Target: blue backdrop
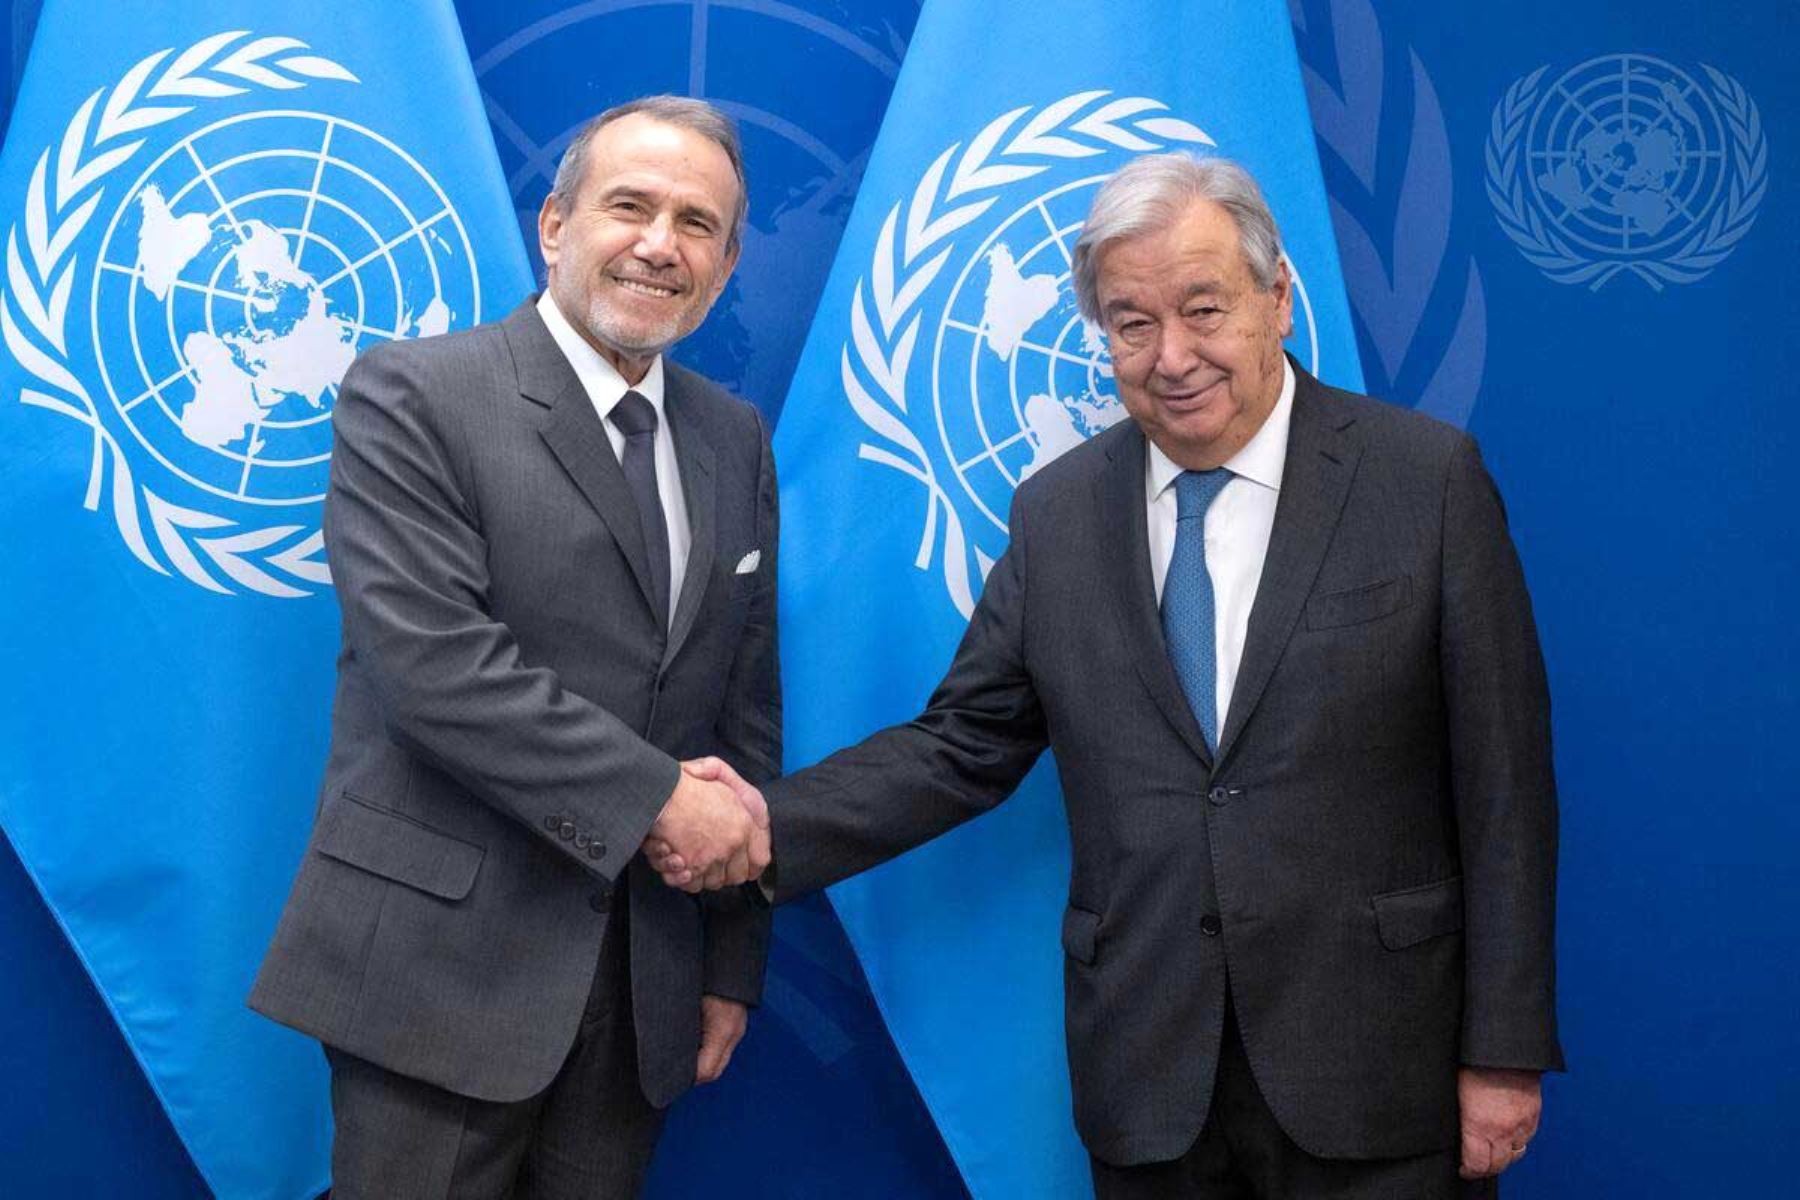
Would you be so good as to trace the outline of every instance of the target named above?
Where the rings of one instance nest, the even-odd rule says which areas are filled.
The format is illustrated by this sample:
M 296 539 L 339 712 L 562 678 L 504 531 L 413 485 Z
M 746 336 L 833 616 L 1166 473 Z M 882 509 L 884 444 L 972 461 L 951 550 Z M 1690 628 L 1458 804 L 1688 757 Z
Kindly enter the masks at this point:
M 1468 7 L 1404 0 L 1304 0 L 1291 10 L 1367 388 L 1471 428 L 1504 490 L 1534 595 L 1551 671 L 1564 821 L 1560 924 L 1561 1010 L 1572 1073 L 1549 1081 L 1545 1127 L 1508 1191 L 1531 1197 L 1778 1195 L 1800 1100 L 1800 983 L 1788 949 L 1797 902 L 1796 721 L 1794 592 L 1800 567 L 1781 468 L 1798 447 L 1792 301 L 1779 301 L 1800 233 L 1789 128 L 1800 108 L 1780 6 L 1767 0 L 1714 13 L 1662 0 L 1626 7 L 1590 0 Z M 567 126 L 551 118 L 644 90 L 700 91 L 734 106 L 750 146 L 766 275 L 746 271 L 689 357 L 776 414 L 917 10 L 906 1 L 787 4 L 675 2 L 458 6 L 510 185 L 522 211 L 533 209 Z M 785 918 L 772 972 L 781 1020 L 761 1016 L 731 1078 L 682 1107 L 657 1170 L 668 1195 L 748 1173 L 761 1195 L 959 1195 L 960 1186 L 890 1045 L 829 910 L 819 905 Z M 206 1193 L 58 930 L 10 857 L 0 861 L 0 1079 L 0 1194 L 183 1197 Z M 15 85 L 36 6 L 7 5 L 0 49 Z M 759 1152 L 745 1133 L 775 1104 L 792 1142 Z M 777 1080 L 774 1098 L 737 1080 Z M 679 1153 L 705 1139 L 705 1164 Z

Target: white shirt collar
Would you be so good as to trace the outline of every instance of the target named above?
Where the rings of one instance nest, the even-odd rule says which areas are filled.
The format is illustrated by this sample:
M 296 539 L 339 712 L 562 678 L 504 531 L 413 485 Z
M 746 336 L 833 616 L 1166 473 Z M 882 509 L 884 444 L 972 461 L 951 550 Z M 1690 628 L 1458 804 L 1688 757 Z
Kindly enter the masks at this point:
M 1252 438 L 1223 466 L 1234 474 L 1279 493 L 1283 477 L 1296 382 L 1292 364 L 1283 356 L 1283 384 L 1275 406 Z M 1173 461 L 1152 441 L 1146 439 L 1148 448 L 1149 491 L 1152 498 L 1159 496 L 1184 469 Z
M 540 296 L 536 307 L 549 332 L 570 363 L 600 417 L 604 421 L 627 390 L 634 390 L 648 399 L 657 414 L 659 422 L 664 422 L 664 377 L 663 360 L 660 354 L 654 358 L 643 380 L 635 385 L 628 384 L 618 370 L 578 333 L 547 290 Z

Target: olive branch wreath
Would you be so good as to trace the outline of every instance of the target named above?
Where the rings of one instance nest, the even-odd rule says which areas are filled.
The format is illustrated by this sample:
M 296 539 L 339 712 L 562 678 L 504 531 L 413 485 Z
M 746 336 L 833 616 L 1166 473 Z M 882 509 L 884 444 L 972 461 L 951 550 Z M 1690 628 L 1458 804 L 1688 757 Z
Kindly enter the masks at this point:
M 973 614 L 976 585 L 970 570 L 967 534 L 922 442 L 907 424 L 907 382 L 922 318 L 915 309 L 956 248 L 948 239 L 981 216 L 999 199 L 994 190 L 1036 176 L 1061 160 L 1088 158 L 1116 149 L 1139 154 L 1180 145 L 1214 145 L 1213 140 L 1196 126 L 1167 114 L 1167 105 L 1145 97 L 1120 97 L 1091 108 L 1112 93 L 1100 89 L 1072 94 L 1033 112 L 1032 106 L 1017 107 L 991 120 L 967 144 L 953 143 L 927 168 L 909 198 L 894 204 L 882 222 L 868 274 L 856 282 L 851 308 L 851 338 L 840 355 L 842 385 L 853 410 L 878 440 L 861 443 L 858 457 L 900 471 L 927 489 L 926 512 L 914 566 L 925 571 L 937 554 L 942 523 L 942 571 L 950 598 L 965 619 Z M 1002 148 L 1001 143 L 1026 114 L 1032 114 Z M 976 548 L 983 575 L 993 563 Z
M 1696 231 L 1682 247 L 1666 258 L 1633 260 L 1593 259 L 1581 253 L 1546 223 L 1527 201 L 1520 168 L 1522 131 L 1537 99 L 1538 84 L 1548 67 L 1541 67 L 1511 84 L 1493 113 L 1486 150 L 1487 190 L 1501 227 L 1527 260 L 1561 284 L 1586 284 L 1595 292 L 1620 272 L 1631 271 L 1659 292 L 1667 284 L 1699 281 L 1724 259 L 1751 228 L 1767 187 L 1767 142 L 1758 108 L 1737 81 L 1707 64 L 1701 66 L 1715 88 L 1713 98 L 1721 108 L 1733 142 L 1733 175 L 1724 202 L 1716 208 L 1705 228 Z
M 330 585 L 329 568 L 318 556 L 324 541 L 317 528 L 297 543 L 271 550 L 306 529 L 296 524 L 243 529 L 226 518 L 176 505 L 134 480 L 128 457 L 101 419 L 95 401 L 70 365 L 67 317 L 79 256 L 72 250 L 104 195 L 104 181 L 143 147 L 142 132 L 190 113 L 198 103 L 245 94 L 253 88 L 296 90 L 311 80 L 359 82 L 349 71 L 291 37 L 256 37 L 241 29 L 210 35 L 178 53 L 167 47 L 138 60 L 111 89 L 97 89 L 79 107 L 57 143 L 40 154 L 28 185 L 23 217 L 25 252 L 21 252 L 18 221 L 7 228 L 5 288 L 0 289 L 0 335 L 21 366 L 51 391 L 23 388 L 19 397 L 24 404 L 58 413 L 88 427 L 92 438 L 90 475 L 83 506 L 96 511 L 109 482 L 112 515 L 123 540 L 140 563 L 165 576 L 171 567 L 184 578 L 217 594 L 237 594 L 202 564 L 202 554 L 237 588 L 281 598 L 312 594 L 304 585 Z M 158 560 L 145 534 L 145 518 L 168 564 Z

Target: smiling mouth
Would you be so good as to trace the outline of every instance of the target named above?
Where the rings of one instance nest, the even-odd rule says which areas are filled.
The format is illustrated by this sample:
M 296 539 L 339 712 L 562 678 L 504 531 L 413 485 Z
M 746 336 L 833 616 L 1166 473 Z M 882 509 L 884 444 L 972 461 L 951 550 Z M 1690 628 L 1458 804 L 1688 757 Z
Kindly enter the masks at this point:
M 678 294 L 679 289 L 665 286 L 634 278 L 614 276 L 614 280 L 619 286 L 632 293 L 652 298 L 662 299 L 671 298 Z

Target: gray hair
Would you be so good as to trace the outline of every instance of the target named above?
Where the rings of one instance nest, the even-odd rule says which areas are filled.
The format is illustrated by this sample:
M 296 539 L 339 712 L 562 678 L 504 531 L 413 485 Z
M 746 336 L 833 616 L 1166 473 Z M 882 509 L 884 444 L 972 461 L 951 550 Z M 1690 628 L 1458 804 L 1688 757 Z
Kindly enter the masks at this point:
M 640 98 L 608 109 L 583 124 L 567 147 L 559 163 L 550 195 L 562 213 L 567 214 L 586 175 L 591 141 L 601 128 L 634 114 L 699 133 L 719 146 L 725 153 L 733 169 L 739 189 L 736 208 L 732 215 L 728 249 L 738 246 L 747 211 L 747 185 L 740 140 L 735 123 L 720 109 L 700 99 L 666 94 Z
M 1176 222 L 1194 200 L 1207 200 L 1222 206 L 1233 219 L 1251 276 L 1260 290 L 1271 290 L 1278 278 L 1282 249 L 1276 223 L 1258 185 L 1247 170 L 1230 159 L 1218 157 L 1199 158 L 1184 152 L 1140 156 L 1116 172 L 1097 193 L 1072 253 L 1072 276 L 1079 311 L 1089 323 L 1100 324 L 1097 263 L 1101 251 L 1111 243 L 1161 230 Z

